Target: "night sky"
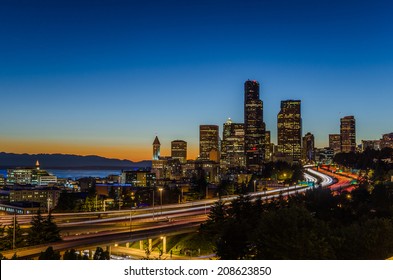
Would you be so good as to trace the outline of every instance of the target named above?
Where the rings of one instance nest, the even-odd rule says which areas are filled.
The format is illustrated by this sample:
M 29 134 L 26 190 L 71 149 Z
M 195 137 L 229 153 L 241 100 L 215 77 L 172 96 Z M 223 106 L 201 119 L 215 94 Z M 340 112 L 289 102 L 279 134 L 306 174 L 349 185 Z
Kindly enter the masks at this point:
M 58 153 L 91 154 L 133 160 L 151 159 L 153 139 L 157 134 L 162 144 L 162 155 L 170 155 L 170 140 L 181 139 L 189 142 L 189 158 L 195 158 L 198 153 L 199 124 L 218 124 L 222 135 L 222 125 L 229 116 L 236 122 L 243 122 L 244 83 L 247 79 L 258 80 L 261 85 L 261 98 L 264 103 L 264 117 L 268 130 L 272 130 L 272 140 L 276 143 L 277 117 L 281 99 L 302 99 L 303 135 L 309 131 L 315 135 L 318 148 L 328 145 L 328 133 L 339 133 L 340 116 L 354 115 L 357 122 L 357 141 L 380 138 L 383 133 L 393 132 L 393 38 L 393 1 L 342 1 L 322 0 L 286 1 L 282 0 L 240 1 L 217 0 L 179 1 L 164 0 L 160 1 L 62 1 L 0 0 L 0 151 L 22 153 Z

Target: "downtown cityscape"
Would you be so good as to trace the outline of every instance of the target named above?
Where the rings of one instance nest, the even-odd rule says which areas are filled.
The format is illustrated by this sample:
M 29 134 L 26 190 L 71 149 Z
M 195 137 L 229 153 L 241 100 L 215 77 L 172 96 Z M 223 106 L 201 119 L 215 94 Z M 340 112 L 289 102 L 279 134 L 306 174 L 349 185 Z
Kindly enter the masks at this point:
M 35 5 L 23 0 L 18 4 L 8 1 L 0 11 L 0 20 L 6 28 L 0 34 L 6 43 L 0 46 L 0 90 L 4 107 L 0 112 L 0 220 L 0 260 L 352 260 L 384 260 L 393 258 L 393 133 L 391 105 L 393 101 L 393 64 L 390 13 L 393 7 L 387 0 L 371 4 L 360 1 L 277 1 L 191 1 L 187 4 L 176 1 L 101 1 L 96 3 L 72 1 L 38 1 Z M 258 270 L 259 275 L 270 274 L 267 270 Z M 234 275 L 231 269 L 225 275 Z

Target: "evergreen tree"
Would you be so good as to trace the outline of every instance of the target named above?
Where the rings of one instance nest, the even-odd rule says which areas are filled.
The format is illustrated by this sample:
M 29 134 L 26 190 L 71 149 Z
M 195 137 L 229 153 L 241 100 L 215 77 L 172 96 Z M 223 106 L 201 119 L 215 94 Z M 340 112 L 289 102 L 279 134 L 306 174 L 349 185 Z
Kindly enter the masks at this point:
M 60 241 L 61 239 L 60 235 L 60 231 L 57 226 L 53 221 L 53 217 L 50 211 L 45 220 L 44 219 L 39 211 L 36 216 L 32 218 L 30 230 L 29 229 L 28 243 L 30 246 L 47 243 Z
M 63 260 L 88 260 L 88 257 L 84 255 L 82 257 L 81 255 L 77 253 L 75 249 L 71 249 L 71 250 L 66 250 L 63 256 Z
M 53 222 L 53 217 L 51 212 L 49 212 L 46 219 L 43 223 L 43 232 L 44 238 L 43 238 L 45 242 L 44 243 L 61 241 L 62 240 L 60 236 L 60 231 L 57 226 L 56 223 Z
M 45 241 L 43 239 L 44 223 L 44 219 L 41 214 L 41 210 L 38 210 L 37 215 L 33 216 L 31 222 L 31 226 L 29 230 L 28 238 L 28 242 L 29 246 L 33 246 L 36 245 L 41 244 Z
M 2 228 L 2 235 L 0 241 L 0 246 L 1 250 L 9 250 L 13 248 L 14 236 L 14 229 L 13 222 L 11 225 Z M 23 235 L 24 231 L 21 229 L 19 224 L 17 220 L 15 222 L 15 248 L 23 247 L 26 245 L 25 238 Z
M 101 247 L 97 247 L 95 253 L 93 257 L 94 260 L 109 260 L 110 258 L 109 252 L 108 251 L 104 251 Z
M 46 251 L 40 253 L 39 258 L 37 259 L 42 260 L 60 260 L 60 253 L 53 250 L 53 246 L 52 248 L 51 246 L 47 248 Z

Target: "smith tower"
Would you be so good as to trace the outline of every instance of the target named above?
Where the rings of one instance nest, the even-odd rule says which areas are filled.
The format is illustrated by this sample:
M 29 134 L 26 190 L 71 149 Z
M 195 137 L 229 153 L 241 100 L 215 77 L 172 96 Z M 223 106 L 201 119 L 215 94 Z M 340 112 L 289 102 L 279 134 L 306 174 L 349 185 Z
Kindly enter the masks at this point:
M 260 171 L 264 161 L 264 157 L 265 153 L 264 149 L 265 137 L 265 125 L 263 121 L 263 103 L 259 97 L 259 83 L 256 81 L 251 81 L 249 80 L 245 82 L 244 87 L 245 96 L 244 101 L 244 140 L 246 160 L 246 168 L 252 171 Z
M 153 143 L 153 160 L 159 160 L 160 154 L 160 147 L 161 145 L 159 140 L 157 136 L 156 136 Z

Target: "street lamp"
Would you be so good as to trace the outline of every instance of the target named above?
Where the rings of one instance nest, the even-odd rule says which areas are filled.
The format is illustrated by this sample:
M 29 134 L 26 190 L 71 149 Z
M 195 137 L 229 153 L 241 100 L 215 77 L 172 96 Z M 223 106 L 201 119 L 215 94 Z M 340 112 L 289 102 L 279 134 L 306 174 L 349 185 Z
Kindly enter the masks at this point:
M 130 211 L 130 235 L 131 237 L 132 229 L 132 212 L 133 208 L 131 206 Z
M 161 215 L 162 217 L 162 194 L 163 188 L 159 188 L 158 190 L 160 191 L 160 201 Z
M 256 191 L 256 180 L 254 180 L 254 194 Z
M 51 204 L 52 199 L 49 197 L 47 199 L 47 208 L 48 214 L 50 212 Z
M 152 200 L 153 212 L 153 221 L 155 218 L 155 207 L 154 209 L 155 205 L 155 201 L 154 196 L 155 192 L 155 188 L 153 188 L 153 196 Z

